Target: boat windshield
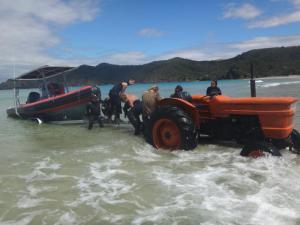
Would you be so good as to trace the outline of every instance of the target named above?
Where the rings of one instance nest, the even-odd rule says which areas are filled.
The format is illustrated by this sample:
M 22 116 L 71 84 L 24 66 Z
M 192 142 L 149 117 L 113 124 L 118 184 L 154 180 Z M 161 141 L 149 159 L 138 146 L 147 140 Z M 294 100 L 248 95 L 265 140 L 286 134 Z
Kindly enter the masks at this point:
M 63 94 L 66 92 L 65 87 L 63 83 L 53 82 L 49 82 L 44 84 L 43 84 L 41 88 L 42 98 L 52 97 L 55 96 Z

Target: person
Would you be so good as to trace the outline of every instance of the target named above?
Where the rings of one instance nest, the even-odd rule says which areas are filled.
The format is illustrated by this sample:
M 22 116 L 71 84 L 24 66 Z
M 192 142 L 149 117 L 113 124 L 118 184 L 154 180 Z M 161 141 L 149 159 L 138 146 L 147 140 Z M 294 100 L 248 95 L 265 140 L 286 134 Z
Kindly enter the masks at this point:
M 211 82 L 211 86 L 207 88 L 206 95 L 211 97 L 214 96 L 218 95 L 222 95 L 222 93 L 220 89 L 217 85 L 217 80 L 212 80 Z
M 101 103 L 102 103 L 101 106 L 102 106 L 101 109 L 103 113 L 107 118 L 107 122 L 110 123 L 112 122 L 112 114 L 113 114 L 111 101 L 109 97 L 105 98 Z
M 157 104 L 161 98 L 159 94 L 159 90 L 158 86 L 153 86 L 147 91 L 145 91 L 142 97 L 143 111 L 143 121 L 148 120 L 152 112 L 154 112 L 157 106 Z
M 101 93 L 99 88 L 95 87 L 93 87 L 92 90 L 91 100 L 88 102 L 86 110 L 87 111 L 88 121 L 88 129 L 91 130 L 95 121 L 98 121 L 99 125 L 99 127 L 103 127 L 103 125 L 100 108 L 101 97 Z
M 171 94 L 170 98 L 178 98 L 183 99 L 187 101 L 191 101 L 192 99 L 191 95 L 187 92 L 182 90 L 184 89 L 182 87 L 181 85 L 177 85 L 175 88 L 174 92 L 175 93 Z
M 65 93 L 64 88 L 65 87 L 61 84 L 53 82 L 52 82 L 47 85 L 47 86 L 49 93 L 50 97 L 56 96 L 62 94 L 64 94 Z
M 142 110 L 143 128 L 143 134 L 145 137 L 149 137 L 149 133 L 151 131 L 147 128 L 149 128 L 149 122 L 151 114 L 155 111 L 158 105 L 158 103 L 161 99 L 160 95 L 159 94 L 159 89 L 157 86 L 153 86 L 142 94 Z
M 142 123 L 140 119 L 140 115 L 142 114 L 142 103 L 136 96 L 132 94 L 128 94 L 122 93 L 121 96 L 121 100 L 125 103 L 123 108 L 124 114 L 125 112 L 125 117 L 127 116 L 130 122 L 133 126 L 135 130 L 134 134 L 136 135 L 140 134 L 140 133 L 142 129 Z
M 120 95 L 125 92 L 126 88 L 130 85 L 134 84 L 135 82 L 134 80 L 130 79 L 130 80 L 126 82 L 124 81 L 117 84 L 112 87 L 109 92 L 109 95 L 112 107 L 113 114 L 115 115 L 115 122 L 117 123 L 121 121 L 120 119 L 120 115 L 122 112 L 121 104 L 121 100 Z

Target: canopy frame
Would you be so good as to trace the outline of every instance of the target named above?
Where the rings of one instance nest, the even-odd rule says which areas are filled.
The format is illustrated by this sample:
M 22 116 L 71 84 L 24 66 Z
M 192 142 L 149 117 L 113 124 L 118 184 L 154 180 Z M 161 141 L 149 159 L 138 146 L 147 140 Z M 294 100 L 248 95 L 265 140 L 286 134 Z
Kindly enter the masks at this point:
M 24 74 L 23 74 L 18 77 L 14 79 L 17 81 L 33 81 L 49 79 L 58 76 L 63 75 L 67 72 L 73 71 L 74 67 L 60 66 L 50 66 L 46 65 L 41 67 L 40 67 Z

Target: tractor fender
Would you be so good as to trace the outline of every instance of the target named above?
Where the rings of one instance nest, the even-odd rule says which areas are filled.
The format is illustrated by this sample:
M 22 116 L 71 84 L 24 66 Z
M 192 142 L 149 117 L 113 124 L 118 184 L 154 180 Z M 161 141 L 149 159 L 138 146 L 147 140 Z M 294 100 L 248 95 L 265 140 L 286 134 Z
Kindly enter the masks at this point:
M 191 117 L 194 123 L 196 128 L 199 128 L 200 126 L 200 121 L 199 114 L 198 114 L 196 106 L 185 100 L 177 98 L 165 98 L 161 100 L 158 103 L 159 106 L 167 106 L 165 105 L 175 106 L 181 109 Z

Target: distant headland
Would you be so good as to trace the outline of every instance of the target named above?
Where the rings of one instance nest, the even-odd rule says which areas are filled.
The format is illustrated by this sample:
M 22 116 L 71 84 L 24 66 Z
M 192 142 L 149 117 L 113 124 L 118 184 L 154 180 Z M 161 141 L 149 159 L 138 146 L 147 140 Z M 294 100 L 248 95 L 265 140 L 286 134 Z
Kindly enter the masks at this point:
M 180 58 L 174 58 L 167 60 L 155 61 L 141 65 L 116 65 L 105 63 L 101 63 L 96 66 L 82 65 L 71 71 L 67 76 L 69 86 L 76 86 L 86 84 L 105 84 L 114 83 L 131 78 L 143 83 L 150 82 L 189 81 L 198 80 L 221 79 L 244 79 L 250 77 L 250 63 L 254 63 L 254 72 L 256 77 L 284 76 L 300 74 L 300 46 L 294 46 L 292 47 L 282 47 L 251 50 L 229 59 L 208 61 L 197 61 Z M 13 81 L 10 79 L 0 84 L 0 89 L 9 89 L 13 88 Z M 20 88 L 28 88 L 37 87 L 38 84 L 22 82 Z

